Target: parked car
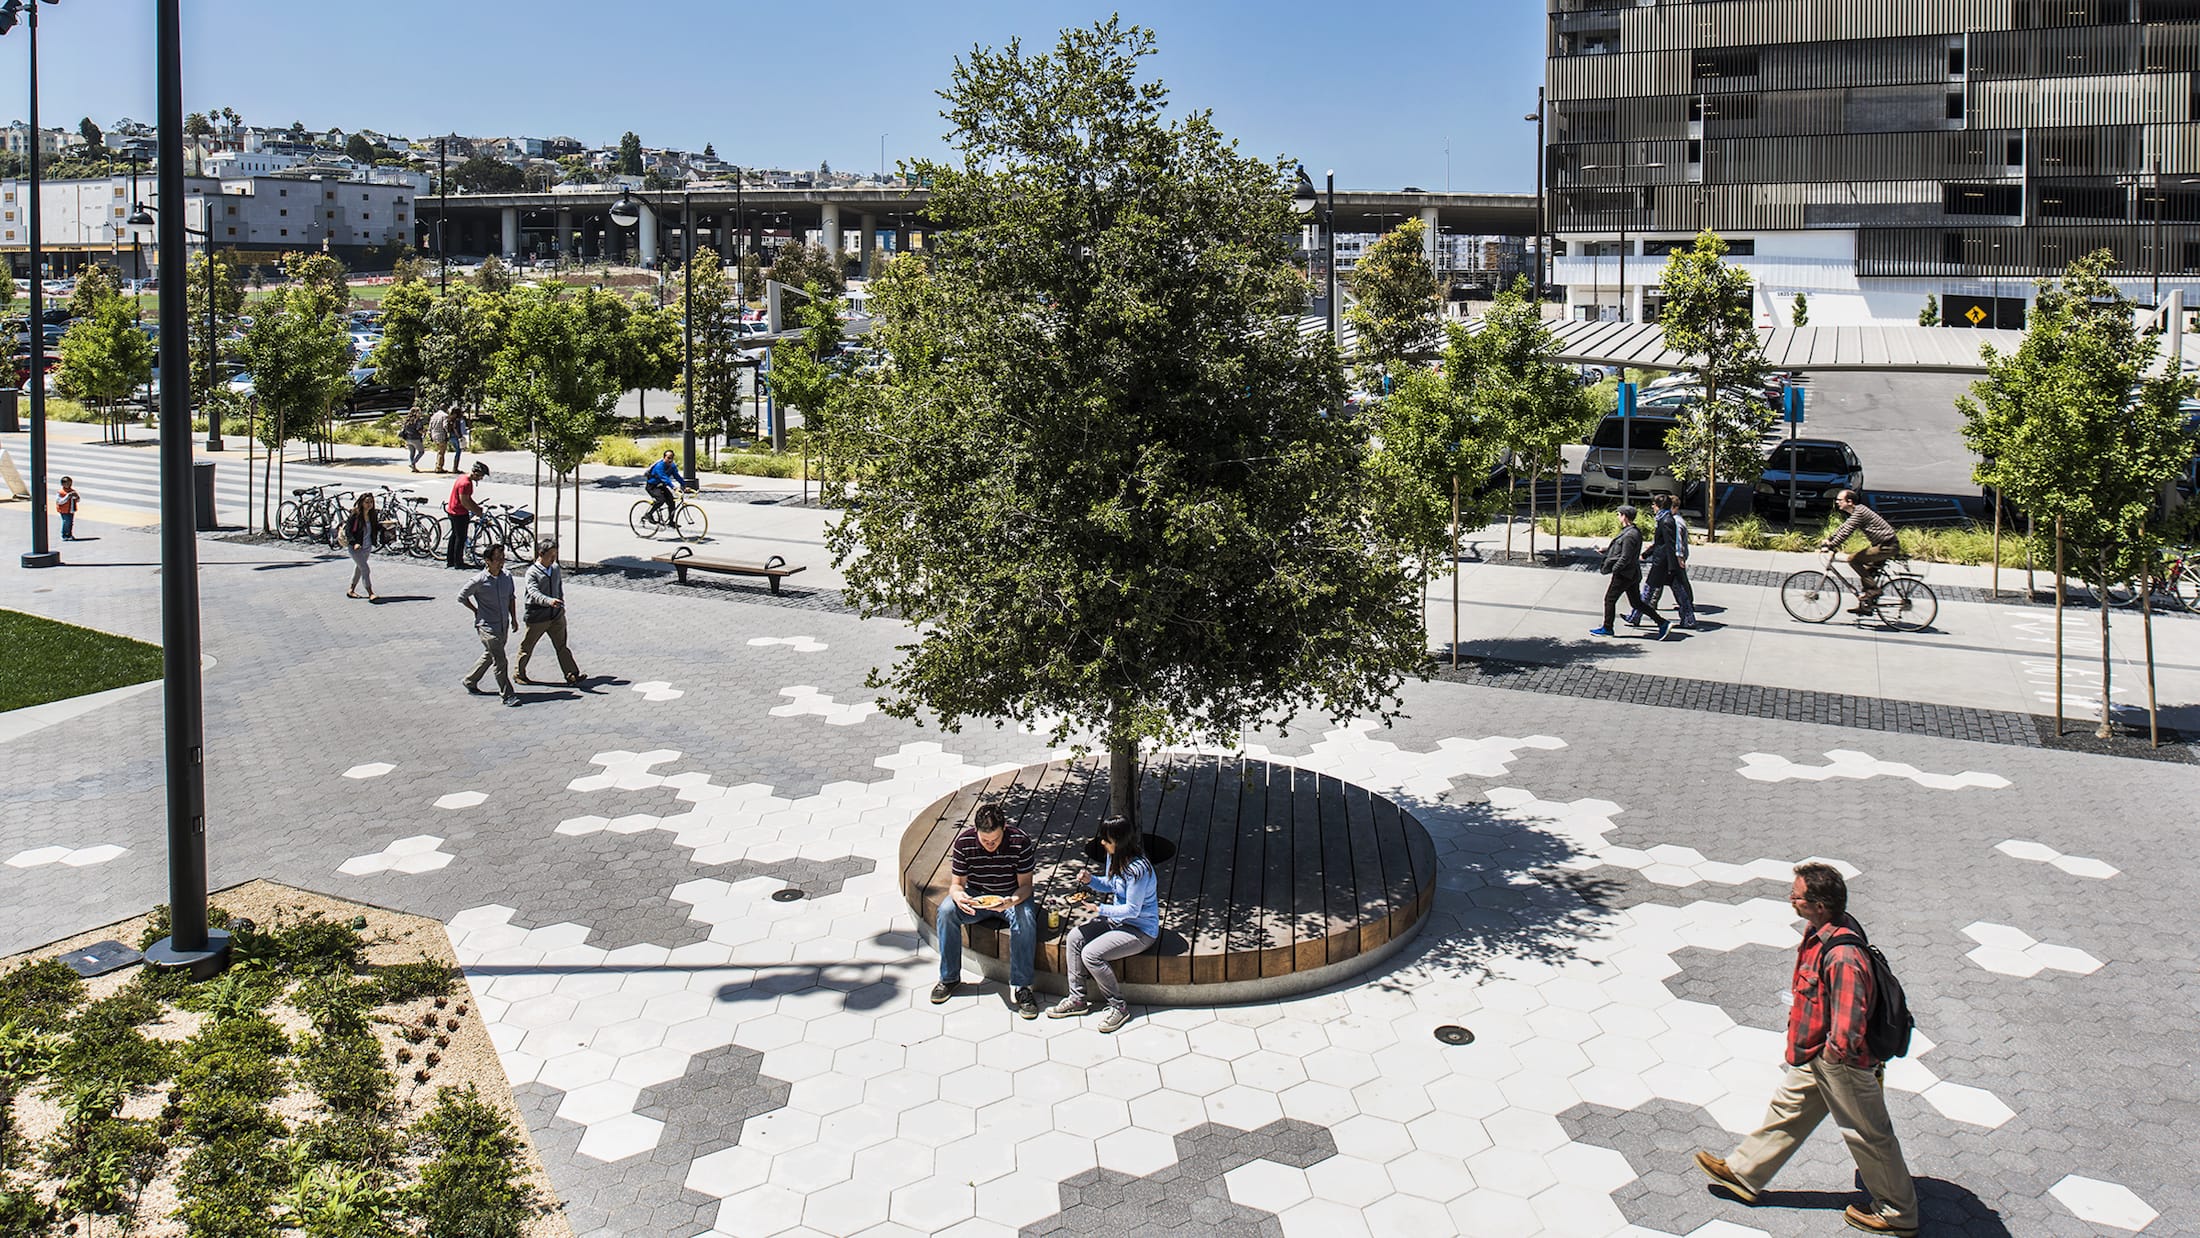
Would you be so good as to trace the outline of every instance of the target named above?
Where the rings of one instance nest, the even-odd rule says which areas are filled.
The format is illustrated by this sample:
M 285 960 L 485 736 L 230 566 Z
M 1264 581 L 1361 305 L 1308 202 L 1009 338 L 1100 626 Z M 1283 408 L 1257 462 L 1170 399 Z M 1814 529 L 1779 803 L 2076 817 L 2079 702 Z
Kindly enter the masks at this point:
M 1778 510 L 1788 504 L 1792 481 L 1794 504 L 1790 516 L 1830 508 L 1842 489 L 1863 490 L 1864 480 L 1860 462 L 1853 448 L 1846 442 L 1828 439 L 1783 440 L 1772 447 L 1755 489 L 1755 503 L 1760 510 Z
M 1680 494 L 1684 486 L 1672 475 L 1672 461 L 1665 449 L 1666 435 L 1679 423 L 1670 416 L 1638 415 L 1632 418 L 1605 417 L 1591 435 L 1582 468 L 1583 494 L 1601 498 L 1642 498 L 1661 492 Z
M 411 408 L 414 402 L 413 388 L 395 386 L 375 381 L 376 370 L 369 368 L 361 368 L 351 371 L 352 390 L 345 400 L 344 409 L 347 416 L 378 415 L 382 413 Z

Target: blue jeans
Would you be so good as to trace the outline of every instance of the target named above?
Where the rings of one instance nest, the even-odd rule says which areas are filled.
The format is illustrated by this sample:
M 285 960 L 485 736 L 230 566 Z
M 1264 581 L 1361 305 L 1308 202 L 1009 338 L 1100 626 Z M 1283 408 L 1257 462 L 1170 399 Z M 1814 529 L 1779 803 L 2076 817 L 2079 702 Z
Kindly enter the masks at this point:
M 73 525 L 75 516 L 73 512 L 67 512 L 59 514 L 60 530 L 60 535 L 63 540 L 73 540 Z
M 954 983 L 960 980 L 964 925 L 990 920 L 1007 922 L 1010 933 L 1010 983 L 1012 988 L 1024 988 L 1033 985 L 1038 929 L 1033 903 L 1026 901 L 1000 911 L 981 911 L 966 915 L 951 898 L 942 901 L 936 919 L 936 945 L 940 958 L 940 979 Z

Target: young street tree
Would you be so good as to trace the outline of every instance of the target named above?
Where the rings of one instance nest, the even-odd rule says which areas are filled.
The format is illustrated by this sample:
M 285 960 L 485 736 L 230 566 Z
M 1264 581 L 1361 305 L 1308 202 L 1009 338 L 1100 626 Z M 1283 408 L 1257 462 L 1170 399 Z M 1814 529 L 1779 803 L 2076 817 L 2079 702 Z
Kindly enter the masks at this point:
M 770 274 L 773 280 L 794 288 L 802 288 L 814 283 L 836 295 L 845 290 L 845 276 L 838 262 L 821 246 L 812 246 L 799 242 L 791 242 L 779 249 L 774 256 Z
M 485 390 L 486 406 L 504 433 L 516 441 L 530 441 L 559 478 L 550 528 L 555 532 L 562 517 L 563 483 L 596 446 L 622 392 L 618 358 L 624 349 L 615 323 L 623 322 L 624 303 L 614 294 L 588 289 L 569 299 L 555 282 L 515 292 L 503 310 L 502 344 L 493 357 Z M 578 528 L 578 492 L 576 488 L 576 543 Z
M 783 417 L 789 409 L 801 412 L 805 434 L 820 447 L 821 478 L 834 487 L 834 502 L 843 493 L 847 479 L 844 471 L 835 483 L 828 468 L 832 458 L 853 459 L 844 449 L 851 436 L 842 432 L 846 414 L 856 396 L 850 370 L 835 356 L 843 336 L 839 302 L 815 282 L 807 285 L 792 314 L 803 335 L 777 342 L 771 347 L 770 368 L 765 376 L 769 392 Z
M 1080 728 L 1099 733 L 1110 755 L 1112 811 L 1132 812 L 1140 744 L 1198 738 L 1234 745 L 1246 726 L 1284 721 L 1304 707 L 1341 715 L 1395 711 L 1401 678 L 1427 661 L 1420 578 L 1376 515 L 1366 426 L 1338 414 L 1343 380 L 1332 344 L 1297 332 L 1307 290 L 1291 261 L 1295 229 L 1286 164 L 1246 158 L 1199 111 L 1165 119 L 1166 88 L 1137 78 L 1154 36 L 1113 20 L 1063 32 L 1052 52 L 976 49 L 958 61 L 945 96 L 956 160 L 916 168 L 934 187 L 928 212 L 941 229 L 935 268 L 898 260 L 875 288 L 878 335 L 888 357 L 860 416 L 843 418 L 834 433 L 866 462 L 865 482 L 827 538 L 864 613 L 899 613 L 919 634 L 896 666 L 871 674 L 897 716 L 928 708 L 950 729 L 972 715 L 1053 721 L 1057 741 Z
M 1791 327 L 1800 328 L 1808 325 L 1808 305 L 1806 293 L 1798 292 L 1794 295 L 1791 307 L 1790 322 Z
M 93 301 L 86 316 L 78 318 L 61 339 L 56 384 L 61 393 L 93 405 L 102 412 L 112 430 L 119 431 L 123 423 L 121 410 L 133 391 L 149 381 L 155 351 L 150 339 L 136 324 L 130 305 L 110 289 L 104 297 Z
M 1715 537 L 1719 479 L 1754 480 L 1763 467 L 1762 439 L 1773 423 L 1774 411 L 1756 396 L 1764 368 L 1761 340 L 1756 331 L 1751 307 L 1753 279 L 1745 272 L 1722 261 L 1728 247 L 1720 237 L 1706 229 L 1689 248 L 1672 250 L 1659 279 L 1666 300 L 1659 318 L 1667 347 L 1689 356 L 1702 383 L 1701 399 L 1684 410 L 1666 441 L 1677 479 L 1704 482 L 1706 535 Z
M 210 259 L 204 252 L 189 257 L 184 292 L 187 305 L 188 378 L 194 406 L 219 416 L 227 410 L 229 390 L 219 367 L 228 338 L 239 322 L 246 297 L 231 256 L 217 252 Z M 208 261 L 213 262 L 211 341 L 208 336 Z
M 683 304 L 691 300 L 694 307 L 691 330 L 694 353 L 692 362 L 696 405 L 694 419 L 697 426 L 711 425 L 730 435 L 735 429 L 739 411 L 739 306 L 733 302 L 722 260 L 713 248 L 703 247 L 694 256 L 692 298 L 683 292 Z
M 1424 251 L 1424 224 L 1416 218 L 1402 223 L 1370 246 L 1347 278 L 1356 303 L 1344 312 L 1346 320 L 1356 331 L 1358 380 L 1364 389 L 1379 390 L 1383 376 L 1397 377 L 1403 367 L 1433 359 L 1445 341 L 1441 317 L 1442 305 L 1435 275 Z
M 326 292 L 305 283 L 290 283 L 256 308 L 253 324 L 237 349 L 250 374 L 262 408 L 255 431 L 280 468 L 288 439 L 316 428 L 348 388 L 351 363 L 349 340 L 340 316 L 330 308 Z
M 1542 317 L 1524 277 L 1498 294 L 1484 318 L 1482 331 L 1473 338 L 1474 398 L 1478 413 L 1501 448 L 1511 454 L 1512 476 L 1526 475 L 1530 489 L 1529 554 L 1535 553 L 1536 488 L 1541 476 L 1561 473 L 1563 447 L 1584 441 L 1597 425 L 1602 412 L 1572 370 L 1553 361 L 1559 344 Z
M 2196 386 L 2189 376 L 2156 373 L 2161 331 L 2136 327 L 2132 306 L 2109 277 L 2114 257 L 2104 249 L 2075 261 L 2059 281 L 2041 280 L 2023 341 L 2012 354 L 1982 349 L 1988 374 L 1956 403 L 1965 418 L 1964 440 L 1983 460 L 1974 477 L 2035 518 L 2037 529 L 2052 530 L 2059 519 L 2065 541 L 2077 551 L 2084 576 L 2103 583 L 2159 571 L 2158 548 L 2184 519 L 2165 516 L 2164 487 L 2195 458 L 2196 439 L 2179 406 Z M 2096 583 L 2100 605 L 2101 683 L 2099 738 L 2112 737 L 2110 623 L 2107 589 Z

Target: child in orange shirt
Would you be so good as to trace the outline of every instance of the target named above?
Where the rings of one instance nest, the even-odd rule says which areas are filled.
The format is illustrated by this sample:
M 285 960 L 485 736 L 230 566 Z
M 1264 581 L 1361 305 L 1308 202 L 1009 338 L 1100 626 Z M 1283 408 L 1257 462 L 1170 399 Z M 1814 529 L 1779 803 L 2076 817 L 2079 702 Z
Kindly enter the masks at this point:
M 56 509 L 60 518 L 62 540 L 67 541 L 77 540 L 73 534 L 73 524 L 81 496 L 73 487 L 73 478 L 64 475 L 60 480 L 60 488 L 56 503 Z

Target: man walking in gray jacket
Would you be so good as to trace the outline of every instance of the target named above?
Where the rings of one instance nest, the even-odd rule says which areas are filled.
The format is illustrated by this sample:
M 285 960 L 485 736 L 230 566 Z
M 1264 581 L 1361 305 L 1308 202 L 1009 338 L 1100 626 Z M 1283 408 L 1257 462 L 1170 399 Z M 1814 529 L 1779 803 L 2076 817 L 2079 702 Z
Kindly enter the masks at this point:
M 527 671 L 533 651 L 541 637 L 549 637 L 567 685 L 577 685 L 582 677 L 567 643 L 567 615 L 562 590 L 562 573 L 558 566 L 558 542 L 546 537 L 539 543 L 537 560 L 528 569 L 525 584 L 525 634 L 520 645 L 517 662 L 517 677 L 521 683 L 532 683 Z
M 514 579 L 504 571 L 505 548 L 499 544 L 491 544 L 484 552 L 484 569 L 459 592 L 458 599 L 473 614 L 475 630 L 483 648 L 480 659 L 462 681 L 469 692 L 480 692 L 479 683 L 484 674 L 494 668 L 503 704 L 510 706 L 519 704 L 509 671 L 506 648 L 513 627 L 517 622 Z
M 1644 599 L 1641 589 L 1642 534 L 1636 524 L 1637 508 L 1623 505 L 1616 510 L 1621 523 L 1619 531 L 1606 550 L 1601 570 L 1610 577 L 1605 595 L 1602 626 L 1591 630 L 1591 636 L 1612 636 L 1617 603 L 1623 596 L 1630 600 L 1636 611 L 1647 616 L 1659 628 L 1655 639 L 1664 640 L 1670 630 L 1670 623 Z

